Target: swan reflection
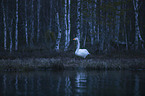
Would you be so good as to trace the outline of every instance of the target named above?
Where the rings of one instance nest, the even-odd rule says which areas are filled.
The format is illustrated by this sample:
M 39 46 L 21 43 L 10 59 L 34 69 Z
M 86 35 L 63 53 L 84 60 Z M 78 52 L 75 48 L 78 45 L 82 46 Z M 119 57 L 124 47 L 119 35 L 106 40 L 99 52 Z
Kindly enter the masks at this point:
M 79 93 L 84 93 L 86 91 L 87 85 L 86 86 L 87 80 L 87 76 L 85 72 L 78 72 L 75 79 L 76 92 Z

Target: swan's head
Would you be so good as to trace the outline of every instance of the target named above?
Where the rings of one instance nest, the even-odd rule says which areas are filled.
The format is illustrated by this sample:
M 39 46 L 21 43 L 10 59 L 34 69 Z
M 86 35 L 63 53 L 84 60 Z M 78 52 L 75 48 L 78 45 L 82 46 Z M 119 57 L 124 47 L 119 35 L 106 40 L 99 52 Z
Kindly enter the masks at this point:
M 75 40 L 79 40 L 77 36 L 76 38 L 72 39 Z

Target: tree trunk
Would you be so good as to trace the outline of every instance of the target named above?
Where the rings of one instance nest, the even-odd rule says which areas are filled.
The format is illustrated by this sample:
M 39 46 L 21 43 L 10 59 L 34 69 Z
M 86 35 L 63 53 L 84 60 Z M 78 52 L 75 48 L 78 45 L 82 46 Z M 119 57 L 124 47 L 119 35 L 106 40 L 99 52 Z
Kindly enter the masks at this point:
M 82 39 L 83 43 L 84 44 L 82 44 L 84 48 L 86 44 L 86 37 L 88 29 L 87 26 L 87 22 L 83 22 L 85 23 L 84 26 L 84 30 L 83 35 L 84 33 L 83 37 L 83 41 Z
M 97 10 L 96 12 L 97 4 L 97 0 L 95 0 L 94 9 L 93 15 L 95 16 L 93 16 L 94 18 L 93 31 L 95 35 L 95 42 L 97 38 L 96 28 L 99 26 L 96 25 L 97 19 L 96 21 L 97 17 L 96 19 Z
M 49 26 L 49 30 L 51 33 L 52 23 L 52 8 L 53 2 L 54 1 L 50 0 L 50 8 L 49 13 L 50 11 L 50 17 Z
M 119 36 L 120 28 L 120 12 L 121 6 L 119 5 L 117 6 L 116 17 L 116 22 L 115 26 L 116 24 L 115 29 L 115 33 L 116 31 L 115 36 L 115 42 L 117 42 L 117 46 L 120 46 L 118 44 L 119 40 Z M 120 0 L 116 0 L 119 2 L 120 2 Z
M 106 31 L 105 36 L 105 41 L 106 45 L 105 43 L 106 47 L 105 49 L 108 49 L 106 51 L 108 52 L 110 48 L 110 46 L 111 34 L 108 33 L 111 33 L 109 23 L 108 25 L 109 21 L 109 18 L 106 18 L 109 17 L 109 13 L 107 11 L 105 14 L 105 19 L 106 17 L 105 21 L 105 33 Z M 107 4 L 107 1 L 106 2 Z
M 104 22 L 102 17 L 101 16 L 102 14 L 103 16 L 103 10 L 100 9 L 100 32 L 101 32 L 100 35 L 99 50 L 102 51 L 103 51 L 104 47 L 104 45 L 105 33 L 103 28 L 104 26 Z M 102 6 L 102 2 L 103 4 L 102 0 L 100 0 L 100 6 Z
M 81 19 L 80 24 L 80 36 L 81 34 L 80 38 L 83 38 L 84 32 L 84 28 L 83 24 L 84 26 L 83 22 L 84 23 L 83 10 L 83 0 L 81 0 L 81 11 L 80 16 L 81 14 L 80 19 L 81 17 L 80 21 Z M 80 40 L 80 42 L 82 41 L 84 40 Z
M 38 0 L 37 9 L 37 42 L 39 42 L 40 32 L 40 2 L 42 1 Z
M 91 1 L 91 4 L 88 4 L 90 10 L 90 14 L 89 12 L 91 19 L 89 22 L 89 24 L 90 28 L 89 26 L 90 31 L 89 29 L 90 33 L 91 43 L 92 46 L 94 43 L 94 38 L 93 33 L 94 35 L 93 30 L 93 13 L 92 8 L 93 10 L 92 5 L 93 5 Z
M 144 42 L 144 41 L 141 36 L 140 32 L 138 19 L 139 9 L 138 2 L 140 1 L 136 0 L 133 0 L 134 9 L 135 13 L 135 49 L 137 50 L 139 47 L 139 40 Z
M 13 44 L 12 39 L 12 32 L 13 22 L 13 18 L 11 21 L 11 26 L 10 24 L 9 30 L 10 42 L 10 54 L 12 52 L 12 48 Z
M 15 51 L 19 50 L 18 49 L 18 0 L 16 0 L 16 23 L 15 36 Z
M 70 43 L 70 29 L 71 25 L 70 20 L 70 2 L 71 4 L 70 0 L 68 0 L 68 4 L 67 5 L 67 0 L 65 0 L 65 19 L 64 17 L 65 21 L 65 49 L 63 50 L 67 51 Z M 67 6 L 68 6 L 68 7 L 67 8 Z
M 26 46 L 28 46 L 28 28 L 27 25 L 28 27 L 27 21 L 28 17 L 27 19 L 27 0 L 25 0 L 25 36 L 26 42 Z
M 89 29 L 90 33 L 91 43 L 92 46 L 94 42 L 93 43 L 94 39 L 93 34 L 93 30 L 92 19 L 89 23 L 90 28 L 89 26 L 90 30 Z
M 126 17 L 127 12 L 125 12 L 124 15 L 124 29 L 125 33 L 124 31 L 125 35 L 125 39 L 126 45 L 126 49 L 128 52 L 128 34 L 126 26 L 127 26 L 126 21 L 126 19 L 127 15 Z M 126 9 L 126 4 L 124 4 L 124 8 Z
M 67 0 L 65 0 L 65 15 L 64 13 L 65 17 L 64 15 L 65 28 L 65 47 L 64 49 L 66 52 L 67 48 L 68 40 L 67 35 L 68 37 L 68 32 L 67 19 Z
M 61 30 L 59 20 L 59 13 L 57 12 L 56 14 L 57 18 L 57 22 L 58 30 L 58 34 L 56 42 L 56 46 L 55 50 L 58 51 L 59 51 L 59 47 L 61 38 Z
M 71 1 L 72 0 L 68 0 L 68 34 L 67 39 L 68 37 L 68 42 L 67 47 L 69 47 L 70 41 L 70 33 L 71 27 L 70 14 L 70 9 L 71 5 L 70 7 Z
M 3 16 L 4 29 L 4 50 L 7 50 L 7 31 L 6 18 L 5 10 L 3 0 L 1 6 L 2 4 Z
M 100 38 L 100 14 L 99 16 L 100 12 L 100 8 L 96 13 L 99 15 L 95 18 L 98 18 L 96 19 L 97 21 L 97 27 L 96 40 L 97 45 L 96 50 L 99 50 L 99 46 Z M 98 4 L 98 9 L 100 5 L 101 4 Z M 99 3 L 99 0 L 98 1 L 95 3 Z M 96 5 L 97 7 L 97 4 Z
M 77 0 L 77 36 L 81 42 L 80 37 L 80 0 Z
M 34 1 L 35 0 L 32 0 L 31 7 L 31 32 L 30 45 L 32 48 L 34 41 L 33 43 L 34 37 L 34 3 L 33 5 Z
M 86 33 L 84 34 L 83 43 L 83 47 L 85 47 L 86 43 Z M 86 27 L 85 30 L 87 30 Z
M 50 0 L 50 6 L 49 15 L 50 13 L 49 22 L 49 34 L 48 32 L 49 38 L 48 36 L 49 40 L 49 50 L 52 46 L 52 39 L 51 35 L 52 29 L 52 23 L 53 13 L 52 15 L 53 9 L 53 0 Z

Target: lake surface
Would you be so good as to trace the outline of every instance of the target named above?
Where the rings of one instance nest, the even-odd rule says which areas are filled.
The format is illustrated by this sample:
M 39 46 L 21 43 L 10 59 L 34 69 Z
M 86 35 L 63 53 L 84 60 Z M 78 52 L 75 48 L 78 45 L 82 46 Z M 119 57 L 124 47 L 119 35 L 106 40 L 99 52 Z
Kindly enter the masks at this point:
M 29 72 L 21 72 L 17 73 L 9 72 L 1 72 L 0 75 L 0 96 L 145 96 L 145 72 L 143 71 L 85 71 L 81 70 L 79 71 L 49 71 Z

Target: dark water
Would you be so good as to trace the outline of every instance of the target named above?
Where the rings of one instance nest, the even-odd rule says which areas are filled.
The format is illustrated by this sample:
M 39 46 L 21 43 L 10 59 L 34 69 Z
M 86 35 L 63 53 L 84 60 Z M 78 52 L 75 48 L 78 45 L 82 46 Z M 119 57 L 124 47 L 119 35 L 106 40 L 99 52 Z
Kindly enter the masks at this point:
M 45 71 L 43 72 L 37 72 L 17 73 L 11 73 L 5 72 L 7 73 L 0 73 L 0 96 L 145 96 L 145 72 L 141 71 L 90 71 L 62 71 L 58 72 L 50 71 Z

